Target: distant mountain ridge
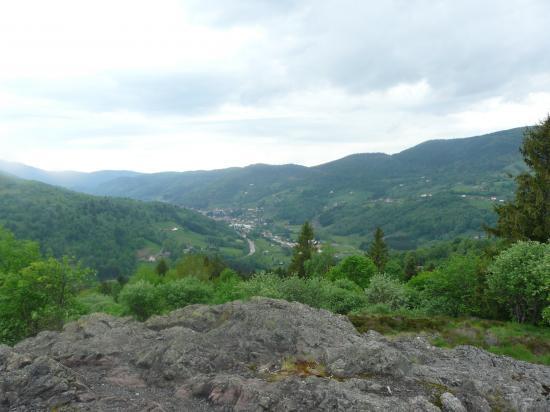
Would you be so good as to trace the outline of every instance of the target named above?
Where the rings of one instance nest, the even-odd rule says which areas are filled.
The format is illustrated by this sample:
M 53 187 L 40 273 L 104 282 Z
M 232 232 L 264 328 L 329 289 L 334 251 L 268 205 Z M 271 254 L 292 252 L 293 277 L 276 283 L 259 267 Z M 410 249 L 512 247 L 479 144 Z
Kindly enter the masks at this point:
M 525 128 L 516 128 L 476 137 L 428 141 L 396 154 L 370 153 L 356 154 L 313 167 L 294 165 L 255 165 L 210 171 L 170 172 L 150 174 L 102 172 L 90 175 L 80 174 L 70 180 L 72 188 L 93 194 L 161 201 L 202 210 L 259 208 L 274 232 L 286 232 L 307 219 L 314 221 L 320 233 L 329 239 L 335 236 L 351 236 L 350 241 L 357 247 L 360 237 L 368 237 L 376 225 L 381 225 L 395 247 L 408 248 L 430 240 L 443 239 L 461 235 L 480 235 L 482 224 L 494 222 L 491 201 L 509 198 L 513 194 L 514 184 L 507 174 L 515 174 L 525 169 L 519 150 Z M 58 175 L 54 175 L 60 185 L 68 186 Z

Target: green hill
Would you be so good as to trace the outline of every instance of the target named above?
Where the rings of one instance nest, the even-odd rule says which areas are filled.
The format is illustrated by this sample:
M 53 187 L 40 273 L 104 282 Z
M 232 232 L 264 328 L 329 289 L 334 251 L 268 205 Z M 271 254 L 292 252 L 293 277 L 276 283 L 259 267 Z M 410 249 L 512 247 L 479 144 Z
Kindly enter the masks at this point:
M 139 256 L 144 259 L 167 252 L 176 258 L 186 248 L 233 257 L 245 256 L 248 251 L 246 242 L 227 226 L 189 210 L 159 202 L 147 203 L 134 200 L 90 196 L 36 182 L 28 181 L 0 174 L 0 224 L 14 232 L 18 237 L 39 241 L 46 252 L 55 256 L 68 255 L 77 257 L 85 264 L 97 270 L 101 277 L 112 277 L 132 274 Z
M 321 238 L 353 249 L 371 235 L 377 225 L 381 225 L 392 248 L 407 249 L 435 240 L 449 239 L 458 236 L 477 236 L 482 234 L 481 224 L 493 224 L 495 218 L 492 209 L 495 202 L 509 198 L 514 190 L 513 180 L 508 176 L 525 168 L 519 153 L 524 128 L 518 128 L 470 138 L 429 141 L 394 155 L 375 153 L 353 155 L 315 167 L 288 165 L 277 166 L 258 164 L 242 168 L 178 173 L 139 174 L 120 176 L 94 184 L 75 183 L 81 190 L 96 194 L 129 197 L 142 200 L 156 200 L 203 210 L 224 209 L 231 217 L 261 225 L 263 229 L 287 238 L 294 234 L 297 226 L 307 219 L 312 220 Z

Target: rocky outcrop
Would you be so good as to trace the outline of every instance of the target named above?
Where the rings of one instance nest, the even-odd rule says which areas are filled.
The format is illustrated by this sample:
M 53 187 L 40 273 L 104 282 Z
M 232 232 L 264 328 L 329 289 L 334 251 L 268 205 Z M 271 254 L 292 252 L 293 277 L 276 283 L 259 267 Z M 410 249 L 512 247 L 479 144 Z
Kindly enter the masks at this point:
M 377 333 L 359 334 L 347 318 L 297 303 L 260 298 L 246 302 L 239 301 L 217 306 L 193 305 L 143 323 L 126 318 L 117 318 L 103 314 L 95 314 L 66 325 L 62 332 L 44 332 L 11 348 L 0 345 L 0 411 L 82 410 L 87 411 L 387 411 L 550 411 L 550 368 L 496 356 L 475 348 L 465 346 L 450 350 L 435 348 L 422 338 L 388 339 Z

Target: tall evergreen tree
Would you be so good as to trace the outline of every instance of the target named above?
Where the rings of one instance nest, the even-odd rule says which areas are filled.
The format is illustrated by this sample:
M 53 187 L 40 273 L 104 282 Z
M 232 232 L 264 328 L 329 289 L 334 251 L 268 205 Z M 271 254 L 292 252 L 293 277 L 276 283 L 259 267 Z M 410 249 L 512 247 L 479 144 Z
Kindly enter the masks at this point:
M 304 264 L 312 257 L 315 250 L 314 241 L 314 233 L 313 228 L 307 220 L 302 226 L 298 241 L 294 249 L 293 256 L 289 268 L 289 273 L 295 273 L 302 277 L 306 277 L 306 272 Z
M 370 247 L 368 252 L 368 256 L 372 259 L 378 269 L 379 272 L 383 272 L 386 264 L 388 260 L 388 249 L 386 244 L 384 241 L 384 234 L 381 228 L 377 227 L 374 235 L 374 239 Z
M 545 120 L 538 125 L 527 129 L 524 135 L 524 140 L 520 150 L 525 162 L 531 171 L 519 175 L 515 178 L 517 185 L 515 197 L 513 201 L 494 207 L 499 217 L 495 228 L 486 228 L 489 233 L 512 241 L 523 240 L 532 240 L 546 243 L 550 238 L 550 115 Z
M 168 272 L 169 268 L 169 267 L 165 259 L 163 258 L 161 258 L 156 266 L 155 270 L 156 272 L 159 276 L 163 276 Z
M 405 257 L 404 264 L 404 270 L 405 280 L 409 280 L 415 276 L 418 274 L 417 266 L 418 265 L 416 255 L 412 252 L 408 252 Z

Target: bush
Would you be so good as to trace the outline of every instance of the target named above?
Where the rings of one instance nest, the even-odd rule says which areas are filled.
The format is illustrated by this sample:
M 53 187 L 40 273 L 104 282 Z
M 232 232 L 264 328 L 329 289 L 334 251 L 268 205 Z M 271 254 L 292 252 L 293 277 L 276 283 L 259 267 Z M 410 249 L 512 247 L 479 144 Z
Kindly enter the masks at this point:
M 461 316 L 481 314 L 482 310 L 479 292 L 481 286 L 479 276 L 480 261 L 478 257 L 472 256 L 460 256 L 456 255 L 451 257 L 447 263 L 434 271 L 421 273 L 410 280 L 407 285 L 413 289 L 409 294 L 410 301 L 414 306 L 423 308 L 429 313 L 438 315 Z
M 347 257 L 335 267 L 328 272 L 327 277 L 332 280 L 343 279 L 348 279 L 354 282 L 361 287 L 365 288 L 369 285 L 370 278 L 378 271 L 374 263 L 370 258 L 363 256 L 350 256 Z
M 348 285 L 340 283 L 340 285 L 346 286 L 346 288 L 338 287 L 338 282 L 331 282 L 323 279 L 320 284 L 318 303 L 315 307 L 326 309 L 339 314 L 345 314 L 362 310 L 367 304 L 366 296 L 362 290 L 350 290 Z
M 241 299 L 243 297 L 243 293 L 241 289 L 242 281 L 241 277 L 234 271 L 230 269 L 224 269 L 218 277 L 214 281 L 214 295 L 212 303 L 218 304 L 230 301 Z
M 203 303 L 209 303 L 212 301 L 214 294 L 214 289 L 212 285 L 201 281 L 194 277 L 189 277 L 157 286 L 157 291 L 162 300 L 165 308 L 169 310 L 173 310 L 179 308 L 192 304 Z
M 77 317 L 85 314 L 96 313 L 98 312 L 110 314 L 116 316 L 121 316 L 124 312 L 124 307 L 116 302 L 112 296 L 106 295 L 99 293 L 87 293 L 76 298 L 79 311 Z
M 138 319 L 143 321 L 152 315 L 160 313 L 163 311 L 164 307 L 161 297 L 157 288 L 150 283 L 149 283 L 142 280 L 135 283 L 128 284 L 124 287 L 119 296 L 119 301 L 124 307 L 127 313 L 134 315 Z
M 248 298 L 254 296 L 260 296 L 278 299 L 284 299 L 284 296 L 282 292 L 282 285 L 283 279 L 275 274 L 260 273 L 255 275 L 249 280 L 242 283 L 242 294 L 243 298 Z
M 532 241 L 519 241 L 511 247 L 500 253 L 490 267 L 487 283 L 490 294 L 495 301 L 505 307 L 515 321 L 522 323 L 527 322 L 538 323 L 542 318 L 542 312 L 550 299 L 550 245 Z
M 405 286 L 399 281 L 387 274 L 376 274 L 371 278 L 369 286 L 365 290 L 366 297 L 369 304 L 374 305 L 382 304 L 393 310 L 401 308 L 405 306 L 407 302 L 406 291 Z

